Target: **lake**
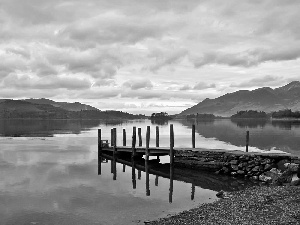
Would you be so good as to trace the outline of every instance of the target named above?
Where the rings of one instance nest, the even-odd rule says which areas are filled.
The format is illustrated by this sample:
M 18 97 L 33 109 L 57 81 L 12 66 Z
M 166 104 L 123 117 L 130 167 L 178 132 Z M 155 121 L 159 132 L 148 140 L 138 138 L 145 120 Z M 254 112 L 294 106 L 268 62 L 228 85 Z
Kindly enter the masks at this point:
M 132 126 L 142 127 L 143 144 L 145 144 L 145 136 L 146 126 L 151 125 L 151 135 L 150 146 L 155 146 L 155 125 L 160 127 L 160 146 L 169 146 L 169 123 L 174 124 L 175 142 L 175 147 L 191 147 L 191 124 L 196 123 L 196 148 L 244 150 L 246 130 L 250 130 L 250 144 L 249 151 L 282 151 L 300 155 L 300 123 L 284 121 L 253 121 L 249 120 L 237 121 L 226 120 L 204 121 L 172 121 L 156 124 L 149 120 L 131 121 L 102 121 L 84 120 L 80 121 L 70 120 L 53 120 L 49 121 L 37 120 L 0 120 L 0 180 L 0 224 L 134 224 L 142 224 L 146 221 L 169 215 L 192 208 L 200 204 L 216 200 L 216 192 L 222 189 L 228 191 L 242 189 L 247 186 L 256 184 L 247 181 L 213 174 L 199 173 L 174 168 L 174 179 L 169 179 L 168 173 L 170 170 L 167 157 L 162 157 L 160 171 L 167 175 L 161 176 L 145 173 L 142 168 L 144 162 L 134 162 L 135 168 L 131 166 L 131 162 L 114 162 L 104 158 L 98 163 L 97 144 L 97 129 L 102 128 L 102 138 L 110 140 L 110 129 L 116 126 L 118 133 L 118 144 L 122 144 L 121 135 L 124 128 L 127 132 L 127 144 L 131 143 Z M 149 185 L 145 180 L 149 175 Z M 112 174 L 112 166 L 116 167 Z

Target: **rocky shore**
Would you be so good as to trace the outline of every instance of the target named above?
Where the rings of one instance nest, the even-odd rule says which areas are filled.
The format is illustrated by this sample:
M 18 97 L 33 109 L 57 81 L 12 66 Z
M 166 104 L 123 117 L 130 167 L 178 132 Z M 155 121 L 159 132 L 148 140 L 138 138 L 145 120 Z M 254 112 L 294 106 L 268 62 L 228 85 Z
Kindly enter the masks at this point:
M 168 224 L 172 225 L 181 224 L 226 224 L 230 225 L 253 224 L 262 224 L 266 225 L 271 224 L 300 224 L 300 186 L 271 186 L 266 186 L 254 187 L 241 191 L 233 192 L 229 194 L 225 194 L 221 199 L 213 203 L 200 205 L 200 206 L 191 210 L 183 212 L 171 217 L 160 219 L 156 221 L 152 221 L 147 224 Z

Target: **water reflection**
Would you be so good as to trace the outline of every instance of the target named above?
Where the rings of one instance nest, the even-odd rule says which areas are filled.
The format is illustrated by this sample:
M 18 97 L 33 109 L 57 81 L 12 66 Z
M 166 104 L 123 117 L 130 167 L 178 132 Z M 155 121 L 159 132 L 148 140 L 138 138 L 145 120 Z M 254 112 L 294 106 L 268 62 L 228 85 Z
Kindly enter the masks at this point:
M 266 123 L 267 125 L 267 120 L 265 119 L 232 119 L 230 120 L 234 123 L 239 127 L 244 128 L 261 128 L 265 127 Z
M 208 189 L 214 191 L 218 191 L 222 190 L 229 191 L 240 190 L 250 186 L 257 185 L 257 183 L 250 180 L 244 179 L 239 179 L 231 177 L 216 175 L 212 173 L 203 171 L 197 172 L 187 169 L 177 168 L 168 163 L 160 163 L 158 159 L 144 160 L 143 158 L 139 158 L 135 159 L 131 157 L 127 156 L 118 157 L 102 153 L 102 160 L 99 160 L 98 165 L 101 169 L 101 164 L 106 163 L 108 161 L 112 163 L 112 168 L 122 167 L 125 173 L 125 166 L 130 166 L 131 168 L 132 190 L 137 189 L 136 170 L 138 171 L 138 178 L 140 181 L 143 172 L 145 176 L 145 190 L 146 188 L 145 196 L 151 196 L 150 183 L 150 174 L 155 176 L 154 183 L 157 188 L 159 185 L 159 177 L 166 178 L 169 180 L 169 203 L 173 203 L 173 198 L 174 184 L 175 186 L 174 180 L 190 184 L 191 201 L 194 201 L 195 197 L 195 193 L 196 187 L 204 189 Z M 113 180 L 116 180 L 117 176 L 117 170 L 115 169 L 113 171 Z M 161 185 L 165 186 L 165 180 L 163 180 Z M 117 164 L 121 164 L 118 167 Z

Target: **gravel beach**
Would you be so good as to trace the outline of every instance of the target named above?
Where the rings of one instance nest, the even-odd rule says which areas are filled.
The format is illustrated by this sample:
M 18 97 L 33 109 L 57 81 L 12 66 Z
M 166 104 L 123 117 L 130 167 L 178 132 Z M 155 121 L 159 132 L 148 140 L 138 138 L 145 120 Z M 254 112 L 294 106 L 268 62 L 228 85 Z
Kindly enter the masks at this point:
M 151 221 L 150 224 L 197 224 L 226 224 L 230 225 L 253 224 L 300 224 L 300 186 L 260 186 L 258 187 L 252 187 L 245 190 L 229 193 L 228 198 L 224 198 L 209 204 L 204 204 L 198 207 L 167 218 L 160 219 L 156 221 Z

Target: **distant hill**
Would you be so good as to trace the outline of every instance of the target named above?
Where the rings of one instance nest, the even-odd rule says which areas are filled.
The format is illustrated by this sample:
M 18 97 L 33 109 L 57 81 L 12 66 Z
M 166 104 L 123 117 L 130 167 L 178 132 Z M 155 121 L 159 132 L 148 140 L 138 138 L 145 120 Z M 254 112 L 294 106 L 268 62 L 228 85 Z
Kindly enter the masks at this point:
M 34 99 L 18 100 L 0 99 L 0 118 L 8 119 L 13 118 L 23 118 L 46 119 L 140 119 L 146 117 L 143 115 L 135 115 L 124 112 L 118 111 L 101 111 L 98 109 L 88 105 L 82 104 L 78 102 L 73 103 L 61 102 L 56 102 L 52 100 L 46 99 Z
M 91 110 L 100 110 L 96 108 L 88 105 L 77 102 L 73 103 L 63 102 L 56 102 L 52 100 L 43 98 L 39 99 L 27 99 L 23 100 L 25 101 L 36 104 L 47 104 L 52 105 L 56 107 L 59 107 L 66 110 L 71 111 Z
M 194 106 L 185 110 L 178 115 L 180 116 L 201 113 L 210 113 L 219 116 L 231 116 L 239 111 L 248 110 L 252 110 L 263 111 L 268 113 L 284 109 L 291 109 L 295 111 L 300 110 L 300 81 L 294 81 L 282 87 L 273 89 L 269 87 L 265 87 L 256 89 L 251 91 L 245 90 L 241 90 L 231 93 L 229 93 L 214 99 L 206 99 Z

